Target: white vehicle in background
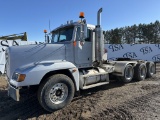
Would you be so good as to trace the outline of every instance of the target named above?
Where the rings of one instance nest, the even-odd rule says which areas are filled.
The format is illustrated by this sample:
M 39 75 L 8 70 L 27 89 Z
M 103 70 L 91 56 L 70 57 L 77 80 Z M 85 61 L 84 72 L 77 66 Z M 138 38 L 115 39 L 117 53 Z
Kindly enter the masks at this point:
M 86 20 L 83 20 L 84 16 L 84 13 L 80 13 L 81 21 L 77 22 L 70 22 L 55 29 L 51 32 L 52 36 L 51 43 L 46 43 L 37 45 L 15 46 L 9 47 L 6 51 L 6 72 L 8 84 L 8 95 L 17 101 L 21 101 L 20 91 L 25 87 L 31 87 L 37 85 L 38 87 L 38 98 L 39 102 L 44 109 L 51 112 L 62 108 L 69 104 L 73 98 L 75 93 L 81 90 L 92 88 L 98 86 L 109 84 L 110 80 L 109 77 L 110 75 L 115 76 L 125 83 L 131 82 L 134 77 L 137 80 L 143 80 L 147 77 L 152 77 L 155 72 L 155 66 L 153 62 L 149 61 L 120 58 L 118 60 L 109 62 L 107 59 L 107 51 L 104 46 L 104 37 L 100 22 L 101 21 L 100 16 L 101 16 L 102 8 L 97 13 L 97 26 L 86 24 Z M 45 41 L 49 41 L 48 39 Z

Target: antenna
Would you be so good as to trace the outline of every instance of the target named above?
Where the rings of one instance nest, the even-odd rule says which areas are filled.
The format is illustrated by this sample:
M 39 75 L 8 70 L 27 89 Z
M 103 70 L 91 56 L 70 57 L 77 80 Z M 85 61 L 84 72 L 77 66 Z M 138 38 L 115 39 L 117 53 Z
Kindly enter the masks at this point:
M 51 33 L 50 24 L 50 19 L 49 21 L 49 29 Z

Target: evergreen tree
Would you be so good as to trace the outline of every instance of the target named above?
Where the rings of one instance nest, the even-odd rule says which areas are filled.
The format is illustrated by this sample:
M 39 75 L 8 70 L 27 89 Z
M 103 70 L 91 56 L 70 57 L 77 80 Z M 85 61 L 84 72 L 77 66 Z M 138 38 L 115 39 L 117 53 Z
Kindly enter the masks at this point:
M 121 44 L 127 43 L 125 44 L 140 43 L 160 43 L 160 23 L 157 19 L 154 23 L 146 24 L 139 24 L 138 26 L 134 24 L 133 26 L 130 26 L 118 28 L 112 29 L 108 31 L 105 32 L 105 39 L 107 43 L 112 44 L 119 44 L 123 43 Z

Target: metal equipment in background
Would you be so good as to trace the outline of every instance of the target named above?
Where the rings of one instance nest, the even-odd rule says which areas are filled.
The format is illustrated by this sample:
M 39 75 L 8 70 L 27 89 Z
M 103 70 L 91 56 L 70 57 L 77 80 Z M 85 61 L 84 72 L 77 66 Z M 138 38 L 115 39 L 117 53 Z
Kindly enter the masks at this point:
M 0 40 L 14 40 L 21 39 L 23 41 L 27 41 L 27 33 L 25 32 L 23 33 L 15 34 L 3 36 L 0 36 Z

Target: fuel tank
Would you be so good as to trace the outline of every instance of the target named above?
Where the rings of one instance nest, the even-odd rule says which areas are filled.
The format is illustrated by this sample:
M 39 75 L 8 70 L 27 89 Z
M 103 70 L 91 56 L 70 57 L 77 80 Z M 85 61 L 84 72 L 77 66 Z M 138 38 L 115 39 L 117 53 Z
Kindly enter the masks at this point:
M 109 82 L 109 76 L 107 72 L 103 69 L 98 67 L 99 68 L 92 69 L 94 68 L 90 69 L 87 69 L 79 70 L 80 74 L 80 87 L 82 90 L 84 86 L 87 86 L 101 82 Z

